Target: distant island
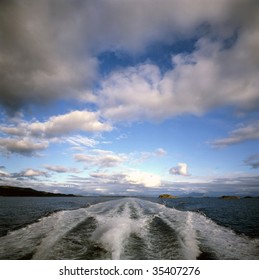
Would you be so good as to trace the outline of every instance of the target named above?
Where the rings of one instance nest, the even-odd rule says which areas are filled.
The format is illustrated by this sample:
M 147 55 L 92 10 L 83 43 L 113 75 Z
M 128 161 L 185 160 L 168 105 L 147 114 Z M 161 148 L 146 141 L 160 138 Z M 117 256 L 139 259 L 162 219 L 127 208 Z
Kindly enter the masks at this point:
M 31 188 L 27 188 L 8 186 L 0 186 L 0 196 L 4 196 L 21 197 L 19 196 L 26 197 L 24 196 L 31 197 L 77 197 L 77 195 L 69 194 L 54 193 L 42 191 L 38 191 Z
M 170 198 L 176 198 L 178 197 L 168 194 L 161 194 L 160 196 L 159 194 L 159 198 L 167 198 L 165 199 Z
M 220 199 L 240 199 L 240 197 L 238 196 L 221 196 Z

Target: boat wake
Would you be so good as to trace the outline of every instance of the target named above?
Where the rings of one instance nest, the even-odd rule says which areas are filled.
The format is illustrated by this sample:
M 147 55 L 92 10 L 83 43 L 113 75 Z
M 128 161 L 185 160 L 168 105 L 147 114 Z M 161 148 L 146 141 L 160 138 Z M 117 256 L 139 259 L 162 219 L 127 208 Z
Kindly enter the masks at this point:
M 180 211 L 155 203 L 135 198 L 127 198 L 96 204 L 89 207 L 70 211 L 59 211 L 19 230 L 13 231 L 0 238 L 0 259 L 111 259 L 240 259 L 259 259 L 259 240 L 249 238 L 243 235 L 238 235 L 230 229 L 218 225 L 207 217 L 199 213 L 184 211 Z

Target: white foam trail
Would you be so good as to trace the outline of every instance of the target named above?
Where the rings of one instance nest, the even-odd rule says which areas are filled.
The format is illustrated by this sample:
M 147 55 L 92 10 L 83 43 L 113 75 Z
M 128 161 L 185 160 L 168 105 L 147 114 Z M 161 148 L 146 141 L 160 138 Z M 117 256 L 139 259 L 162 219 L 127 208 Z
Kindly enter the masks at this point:
M 55 219 L 54 223 L 51 224 L 51 229 L 46 236 L 37 247 L 35 254 L 33 255 L 33 259 L 46 259 L 48 256 L 50 249 L 56 244 L 59 239 L 63 237 L 66 233 L 77 225 L 88 217 L 87 213 L 85 209 L 78 209 L 80 210 L 67 211 L 59 212 L 58 216 L 57 214 L 57 219 Z M 49 220 L 46 224 L 50 225 Z
M 193 226 L 193 221 L 192 214 L 194 213 L 188 212 L 184 212 L 178 211 L 174 209 L 169 209 L 165 207 L 164 211 L 160 213 L 160 217 L 177 233 L 178 238 L 180 245 L 181 243 L 182 254 L 182 258 L 185 259 L 196 259 L 200 254 L 201 253 L 199 249 L 199 241 L 198 243 L 196 232 Z
M 178 233 L 178 238 L 182 247 L 182 259 L 195 259 L 199 256 L 201 252 L 200 248 L 205 246 L 210 252 L 215 254 L 217 259 L 257 259 L 259 254 L 258 249 L 259 243 L 259 239 L 251 239 L 245 236 L 238 235 L 230 229 L 218 225 L 210 219 L 198 213 L 186 211 L 179 211 L 175 209 L 169 208 L 159 204 L 147 201 L 139 200 L 135 200 L 140 206 L 151 214 L 156 215 L 168 224 L 174 230 Z
M 193 225 L 199 237 L 201 243 L 212 250 L 216 255 L 218 259 L 258 259 L 259 251 L 258 249 L 259 245 L 259 239 L 251 239 L 243 235 L 237 235 L 235 232 L 228 228 L 218 225 L 214 222 L 208 218 L 202 215 L 197 213 L 193 213 Z
M 192 217 L 192 212 L 184 212 L 176 210 L 171 208 L 167 208 L 165 205 L 161 205 L 156 203 L 145 201 L 140 202 L 144 208 L 150 213 L 152 213 L 163 220 L 167 224 L 177 233 L 179 243 L 181 244 L 182 255 L 178 257 L 182 259 L 195 259 L 199 256 L 200 252 L 199 247 L 199 242 L 198 242 L 195 229 L 193 228 Z
M 96 242 L 100 242 L 105 249 L 111 253 L 112 259 L 120 259 L 123 254 L 123 249 L 126 241 L 132 233 L 140 235 L 146 225 L 145 223 L 145 219 L 141 219 L 135 220 L 131 218 L 130 213 L 130 206 L 132 202 L 130 199 L 128 199 L 114 205 L 114 210 L 112 214 L 110 212 L 105 215 L 96 215 L 95 217 L 98 223 L 97 229 L 93 232 L 92 236 L 92 240 Z M 118 210 L 123 204 L 124 208 L 122 212 Z
M 199 256 L 201 252 L 199 249 L 199 243 L 197 239 L 196 231 L 193 226 L 193 213 L 189 212 L 187 212 L 186 222 L 184 224 L 183 221 L 179 223 L 177 228 L 176 230 L 179 234 L 179 239 L 182 246 L 183 254 L 186 260 L 187 259 L 195 259 Z
M 5 258 L 11 254 L 11 259 L 16 259 L 23 258 L 27 254 L 33 255 L 33 259 L 43 259 L 48 258 L 48 253 L 50 248 L 65 234 L 72 228 L 85 219 L 87 214 L 85 209 L 77 209 L 79 210 L 67 211 L 63 211 L 57 212 L 47 217 L 42 218 L 37 222 L 15 231 L 11 232 L 7 235 L 1 238 L 0 239 L 0 259 Z
M 159 212 L 159 216 L 164 220 L 169 223 L 172 228 L 178 233 L 184 255 L 183 257 L 187 259 L 194 259 L 198 257 L 201 252 L 199 248 L 206 247 L 209 251 L 211 253 L 215 254 L 217 259 L 257 259 L 259 254 L 258 249 L 259 243 L 259 239 L 251 239 L 245 236 L 240 236 L 228 228 L 220 226 L 208 218 L 198 213 L 186 211 L 180 211 L 170 208 L 165 208 Z

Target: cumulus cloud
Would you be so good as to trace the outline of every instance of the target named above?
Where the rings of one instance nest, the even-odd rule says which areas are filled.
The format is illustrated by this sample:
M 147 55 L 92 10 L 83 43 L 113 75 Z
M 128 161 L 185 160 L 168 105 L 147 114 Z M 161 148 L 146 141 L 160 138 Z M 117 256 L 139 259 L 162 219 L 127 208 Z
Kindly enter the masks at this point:
M 169 101 L 167 96 L 162 95 L 158 90 L 158 85 L 161 79 L 160 71 L 156 65 L 145 64 L 135 67 L 131 67 L 118 71 L 114 72 L 105 80 L 101 84 L 101 88 L 99 94 L 99 104 L 102 114 L 107 118 L 117 121 L 147 119 L 153 119 L 163 113 L 162 105 L 163 106 Z
M 253 155 L 247 158 L 247 159 L 243 162 L 247 165 L 254 169 L 255 169 L 259 168 L 259 154 L 254 154 L 256 155 Z
M 8 155 L 14 153 L 24 155 L 24 156 L 28 156 L 37 155 L 39 151 L 41 151 L 47 148 L 49 144 L 45 141 L 38 141 L 36 142 L 29 139 L 24 138 L 26 139 L 5 138 L 0 138 L 0 151 L 4 154 Z
M 48 148 L 50 142 L 55 141 L 66 142 L 75 146 L 83 146 L 92 147 L 98 143 L 97 141 L 80 135 L 70 136 L 68 135 L 78 132 L 89 132 L 93 133 L 107 131 L 111 130 L 112 128 L 110 124 L 103 122 L 99 120 L 99 113 L 95 112 L 81 111 L 73 111 L 69 113 L 50 117 L 47 121 L 43 122 L 36 121 L 32 122 L 21 121 L 17 123 L 8 125 L 0 125 L 0 132 L 8 137 L 0 138 L 0 143 L 2 152 L 6 151 L 9 153 L 17 153 L 30 156 L 36 154 L 36 152 Z
M 98 113 L 94 112 L 82 111 L 73 111 L 67 114 L 56 116 L 52 116 L 48 121 L 44 122 L 36 122 L 32 123 L 27 126 L 28 131 L 34 136 L 39 136 L 50 137 L 48 138 L 59 136 L 66 135 L 72 132 L 79 131 L 95 132 L 106 131 L 111 130 L 111 126 L 109 124 L 103 123 L 98 120 Z
M 48 173 L 44 171 L 39 170 L 30 168 L 27 168 L 29 169 L 24 170 L 19 173 L 15 173 L 11 175 L 14 175 L 12 176 L 17 178 L 20 177 L 24 177 L 31 178 L 40 177 L 42 176 L 47 177 L 48 175 Z
M 188 165 L 185 163 L 178 163 L 176 167 L 172 167 L 169 171 L 170 174 L 175 175 L 189 176 L 188 169 Z
M 99 97 L 99 104 L 102 114 L 107 118 L 116 121 L 130 120 L 133 121 L 142 119 L 151 120 L 163 120 L 178 115 L 189 113 L 196 115 L 200 115 L 212 109 L 225 105 L 231 105 L 242 110 L 257 110 L 259 103 L 259 86 L 257 78 L 259 74 L 259 61 L 255 56 L 255 49 L 259 42 L 254 38 L 259 38 L 257 30 L 239 35 L 236 44 L 231 48 L 224 47 L 224 41 L 212 41 L 208 38 L 202 38 L 197 42 L 195 52 L 188 54 L 181 54 L 172 56 L 172 65 L 173 69 L 168 71 L 162 75 L 157 65 L 149 64 L 143 64 L 116 71 L 110 74 L 101 84 L 101 88 L 97 93 Z
M 71 133 L 79 131 L 86 132 L 97 132 L 108 131 L 112 129 L 111 125 L 100 121 L 98 112 L 80 111 L 77 110 L 63 115 L 51 116 L 47 121 L 43 122 L 36 121 L 31 123 L 22 121 L 18 126 L 0 126 L 0 132 L 11 135 L 16 136 L 27 136 L 49 138 L 57 137 L 70 134 Z M 86 143 L 83 139 L 83 137 L 77 137 L 77 142 Z M 72 137 L 70 140 L 73 141 Z M 73 139 L 76 140 L 76 138 Z
M 144 172 L 139 170 L 127 170 L 127 172 L 123 171 L 120 173 L 109 173 L 105 172 L 91 173 L 90 176 L 95 179 L 97 179 L 100 183 L 111 184 L 128 187 L 131 186 L 150 188 L 158 188 L 162 185 L 161 178 L 159 175 L 148 172 Z
M 258 42 L 258 0 L 210 0 L 195 0 L 167 0 L 97 1 L 68 1 L 54 0 L 20 1 L 13 1 L 1 1 L 0 7 L 1 27 L 0 31 L 3 36 L 0 45 L 0 100 L 2 104 L 11 110 L 15 110 L 27 103 L 42 103 L 65 97 L 76 98 L 83 95 L 86 101 L 93 102 L 97 98 L 88 91 L 98 77 L 98 54 L 108 50 L 123 51 L 134 53 L 141 52 L 152 42 L 177 38 L 184 38 L 195 35 L 197 30 L 202 24 L 206 23 L 217 37 L 225 38 L 239 27 L 238 41 L 236 46 L 231 52 L 215 53 L 208 54 L 212 62 L 207 61 L 204 51 L 194 54 L 193 59 L 196 62 L 191 65 L 185 61 L 180 60 L 174 73 L 167 73 L 166 77 L 169 81 L 163 81 L 163 87 L 167 87 L 173 97 L 156 88 L 156 80 L 152 76 L 150 85 L 140 72 L 136 76 L 131 76 L 129 82 L 124 76 L 125 87 L 119 86 L 130 93 L 135 89 L 138 93 L 148 104 L 143 107 L 143 115 L 152 117 L 151 112 L 152 108 L 161 108 L 154 117 L 165 117 L 174 113 L 191 112 L 199 112 L 205 105 L 209 106 L 217 104 L 223 99 L 218 100 L 217 95 L 223 96 L 227 93 L 227 101 L 251 105 L 253 100 L 258 100 L 255 95 L 256 81 L 253 77 L 259 74 L 251 71 L 258 62 L 258 54 L 257 50 Z M 101 104 L 107 116 L 115 117 L 120 115 L 124 117 L 130 113 L 132 119 L 134 111 L 126 101 L 116 96 L 115 89 L 111 88 L 115 95 L 109 102 L 110 108 Z M 211 100 L 199 108 L 199 99 L 206 100 L 207 92 L 219 88 L 219 94 L 215 93 L 215 100 Z M 155 106 L 154 101 L 164 106 L 168 97 L 172 109 L 163 113 L 161 107 Z M 192 97 L 193 107 L 189 101 L 187 105 L 181 103 L 188 97 Z M 220 64 L 225 58 L 228 68 L 224 70 Z M 202 79 L 204 73 L 209 74 L 208 79 Z M 144 101 L 134 98 L 141 103 L 137 106 L 141 107 Z M 129 71 L 143 72 L 143 68 Z M 151 100 L 145 99 L 147 90 Z M 243 83 L 248 76 L 251 82 Z M 237 98 L 232 95 L 233 91 L 237 92 Z M 233 82 L 238 82 L 241 76 L 241 80 L 235 87 Z M 178 76 L 179 82 L 174 81 Z M 224 79 L 225 73 L 229 73 Z M 222 82 L 219 77 L 224 78 Z M 137 84 L 133 87 L 135 80 Z
M 241 143 L 246 141 L 259 139 L 259 121 L 257 121 L 244 126 L 243 126 L 239 128 L 232 131 L 228 137 L 216 140 L 212 142 L 212 146 L 216 148 L 223 148 L 227 146 Z
M 56 165 L 45 165 L 45 168 L 50 171 L 58 173 L 79 173 L 80 171 L 76 168 L 69 168 L 64 166 Z
M 129 172 L 125 177 L 126 182 L 135 185 L 142 185 L 149 188 L 157 188 L 161 186 L 161 178 L 159 175 L 147 172 L 139 171 L 131 171 L 133 172 Z
M 88 154 L 76 154 L 74 155 L 74 159 L 79 162 L 83 162 L 88 166 L 92 167 L 105 168 L 114 167 L 118 166 L 124 162 L 127 158 L 124 154 L 115 154 L 114 152 L 110 151 L 94 149 Z

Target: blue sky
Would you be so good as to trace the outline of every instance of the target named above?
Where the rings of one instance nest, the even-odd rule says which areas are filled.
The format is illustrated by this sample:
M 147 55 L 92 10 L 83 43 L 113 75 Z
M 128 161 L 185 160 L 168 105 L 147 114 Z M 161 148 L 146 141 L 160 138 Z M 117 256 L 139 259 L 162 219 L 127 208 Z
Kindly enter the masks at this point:
M 22 1 L 3 1 L 0 5 L 1 28 L 0 61 L 0 184 L 34 188 L 54 192 L 103 195 L 140 195 L 155 196 L 165 192 L 177 195 L 197 195 L 216 196 L 225 194 L 250 195 L 259 195 L 259 85 L 258 81 L 259 73 L 259 3 L 253 0 L 201 0 L 197 1 L 163 0 L 97 0 L 93 1 L 26 0 Z

